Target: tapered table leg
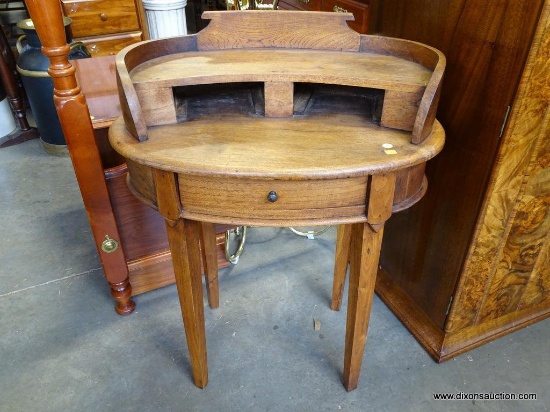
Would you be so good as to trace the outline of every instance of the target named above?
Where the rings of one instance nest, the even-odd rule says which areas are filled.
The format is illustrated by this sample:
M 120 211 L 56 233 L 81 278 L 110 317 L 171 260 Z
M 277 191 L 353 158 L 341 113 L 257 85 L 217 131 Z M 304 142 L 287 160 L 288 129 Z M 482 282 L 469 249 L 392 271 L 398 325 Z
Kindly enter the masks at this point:
M 165 221 L 175 277 L 188 347 L 194 382 L 199 388 L 204 388 L 208 382 L 207 359 L 202 284 L 202 275 L 200 267 L 200 253 L 201 223 L 181 218 L 181 207 L 176 177 L 175 173 L 153 169 L 153 173 L 157 196 L 158 209 Z
M 345 349 L 343 381 L 346 391 L 351 391 L 357 387 L 363 356 L 374 290 L 383 232 L 383 227 L 378 227 L 376 232 L 368 223 L 352 224 L 351 233 L 350 264 L 350 275 L 347 314 Z
M 337 234 L 334 269 L 333 287 L 331 305 L 331 309 L 336 311 L 340 310 L 342 302 L 346 275 L 349 261 L 351 232 L 351 225 L 339 225 L 337 229 Z
M 206 343 L 201 271 L 200 270 L 200 254 L 199 250 L 200 228 L 199 222 L 180 219 L 174 222 L 166 219 L 166 225 L 177 287 L 183 319 L 193 376 L 195 385 L 200 388 L 204 388 L 208 382 Z
M 219 308 L 218 269 L 216 243 L 216 235 L 215 224 L 204 222 L 200 222 L 201 234 L 201 244 L 202 260 L 205 276 L 208 301 L 211 308 Z

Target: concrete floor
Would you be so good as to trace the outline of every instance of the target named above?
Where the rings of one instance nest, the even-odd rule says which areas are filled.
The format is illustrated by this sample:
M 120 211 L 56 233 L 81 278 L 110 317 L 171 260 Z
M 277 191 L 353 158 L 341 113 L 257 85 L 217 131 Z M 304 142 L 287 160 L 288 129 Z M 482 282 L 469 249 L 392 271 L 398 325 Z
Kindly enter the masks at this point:
M 204 391 L 193 386 L 175 285 L 135 297 L 138 309 L 126 318 L 115 314 L 69 158 L 49 157 L 35 139 L 0 151 L 0 411 L 322 411 L 544 411 L 550 406 L 550 322 L 545 320 L 442 364 L 436 364 L 377 297 L 374 303 L 359 388 L 347 394 L 340 383 L 343 360 L 345 311 L 333 312 L 329 310 L 335 233 L 333 229 L 315 240 L 307 240 L 285 229 L 250 229 L 246 250 L 238 265 L 222 270 L 220 278 L 221 306 L 215 310 L 205 308 L 210 382 Z M 537 393 L 537 401 L 435 401 L 433 392 L 498 393 Z M 321 331 L 313 330 L 313 318 L 321 320 Z

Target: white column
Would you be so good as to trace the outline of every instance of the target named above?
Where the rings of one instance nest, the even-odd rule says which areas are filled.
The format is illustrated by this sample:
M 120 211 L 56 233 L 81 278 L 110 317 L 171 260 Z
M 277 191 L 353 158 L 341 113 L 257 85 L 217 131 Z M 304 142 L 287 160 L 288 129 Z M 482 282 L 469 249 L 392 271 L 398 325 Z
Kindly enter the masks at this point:
M 177 36 L 183 35 L 187 35 L 187 30 L 185 14 L 185 8 L 188 0 L 141 0 L 145 11 L 150 40 L 154 39 Z

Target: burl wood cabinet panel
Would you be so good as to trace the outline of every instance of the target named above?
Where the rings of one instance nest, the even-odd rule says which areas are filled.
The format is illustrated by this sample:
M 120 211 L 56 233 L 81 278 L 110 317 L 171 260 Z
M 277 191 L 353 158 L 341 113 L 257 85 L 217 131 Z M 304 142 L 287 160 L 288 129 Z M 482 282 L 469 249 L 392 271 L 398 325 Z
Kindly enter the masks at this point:
M 550 315 L 550 219 L 549 78 L 549 23 L 550 4 L 549 0 L 483 2 L 467 0 L 440 1 L 402 0 L 378 0 L 375 33 L 411 39 L 437 47 L 446 55 L 448 63 L 437 117 L 447 132 L 447 144 L 441 155 L 428 165 L 426 172 L 430 186 L 424 199 L 411 209 L 393 216 L 388 223 L 382 253 L 378 293 L 436 360 L 441 361 Z

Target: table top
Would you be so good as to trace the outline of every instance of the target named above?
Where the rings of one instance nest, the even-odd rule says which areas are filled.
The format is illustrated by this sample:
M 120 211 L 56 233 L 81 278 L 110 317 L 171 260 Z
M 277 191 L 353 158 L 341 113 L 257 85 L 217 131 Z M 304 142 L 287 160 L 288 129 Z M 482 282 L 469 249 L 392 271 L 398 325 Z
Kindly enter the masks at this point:
M 126 157 L 142 164 L 191 175 L 258 177 L 291 180 L 340 178 L 387 172 L 421 163 L 436 155 L 444 145 L 444 131 L 437 121 L 431 135 L 420 147 L 410 143 L 410 132 L 384 128 L 366 120 L 360 116 L 349 114 L 333 114 L 333 115 L 302 118 L 274 118 L 250 117 L 245 115 L 213 116 L 176 124 L 150 127 L 148 142 L 138 142 L 126 130 L 122 117 L 113 123 L 110 133 L 110 141 L 113 148 Z

